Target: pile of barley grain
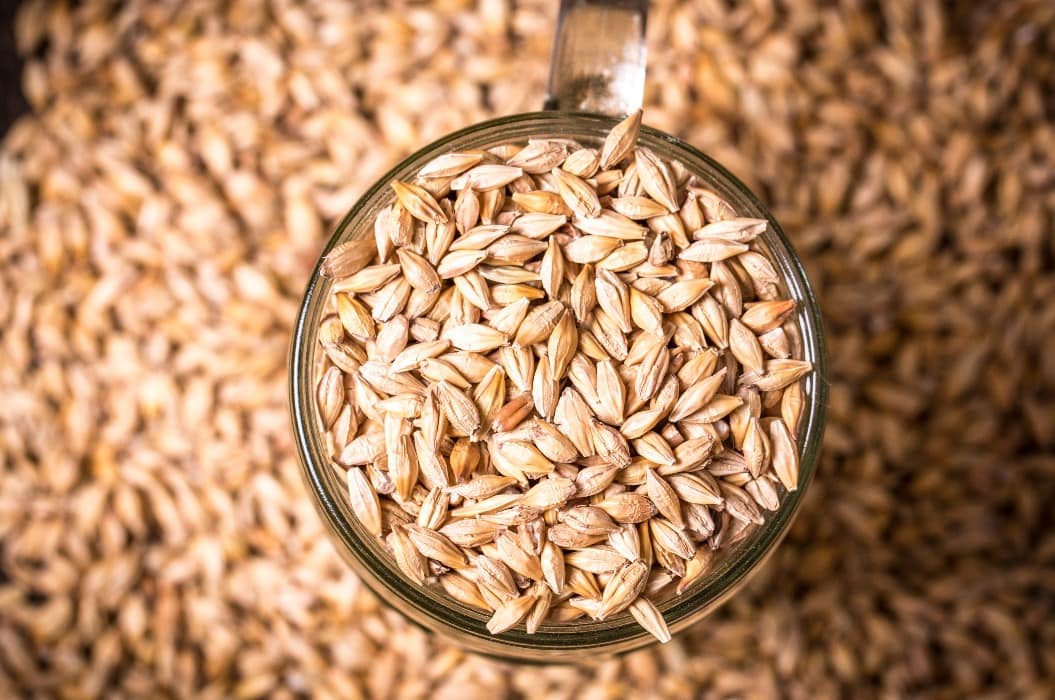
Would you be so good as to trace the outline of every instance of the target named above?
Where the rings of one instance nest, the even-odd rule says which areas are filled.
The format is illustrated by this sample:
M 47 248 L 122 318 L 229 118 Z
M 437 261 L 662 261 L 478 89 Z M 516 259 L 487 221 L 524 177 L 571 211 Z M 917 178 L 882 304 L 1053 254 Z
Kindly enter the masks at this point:
M 768 227 L 767 219 L 743 217 L 685 166 L 637 143 L 642 115 L 638 109 L 610 129 L 600 149 L 566 138 L 540 138 L 478 150 L 438 154 L 413 175 L 413 182 L 390 181 L 395 201 L 380 209 L 370 228 L 327 251 L 320 272 L 330 280 L 323 317 L 310 342 L 319 344 L 313 378 L 318 429 L 364 535 L 382 538 L 394 566 L 417 585 L 438 584 L 458 601 L 493 614 L 486 627 L 495 635 L 523 622 L 532 635 L 545 620 L 568 623 L 586 615 L 602 621 L 626 610 L 659 641 L 672 638 L 657 603 L 686 591 L 780 506 L 781 492 L 799 489 L 798 427 L 806 401 L 802 379 L 814 369 L 802 356 L 795 300 L 782 297 L 781 280 L 759 237 Z
M 289 327 L 306 274 L 332 222 L 383 169 L 413 147 L 487 116 L 532 108 L 540 102 L 555 3 L 445 0 L 431 5 L 333 2 L 139 2 L 26 5 L 16 28 L 21 49 L 31 55 L 23 85 L 35 112 L 8 132 L 0 159 L 0 689 L 3 696 L 388 697 L 719 697 L 974 696 L 1044 697 L 1055 675 L 1055 382 L 1055 103 L 1055 6 L 1045 0 L 992 3 L 771 1 L 652 3 L 647 121 L 688 138 L 749 181 L 791 234 L 822 296 L 832 362 L 832 398 L 824 464 L 790 537 L 753 585 L 698 628 L 665 646 L 587 667 L 508 669 L 425 637 L 362 591 L 328 544 L 299 482 L 285 407 L 285 356 Z

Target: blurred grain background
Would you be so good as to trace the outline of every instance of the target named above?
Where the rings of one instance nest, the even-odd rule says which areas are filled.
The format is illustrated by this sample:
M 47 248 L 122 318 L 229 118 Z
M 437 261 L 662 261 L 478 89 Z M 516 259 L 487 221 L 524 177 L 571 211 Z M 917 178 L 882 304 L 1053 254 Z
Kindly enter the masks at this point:
M 13 26 L 29 111 L 7 131 L 0 158 L 0 690 L 4 697 L 683 698 L 1048 698 L 1055 690 L 1055 5 L 1045 0 L 964 3 L 845 0 L 656 1 L 651 14 L 646 122 L 682 136 L 728 165 L 772 205 L 815 280 L 825 314 L 832 365 L 831 421 L 819 477 L 788 540 L 750 587 L 714 616 L 668 645 L 585 667 L 514 668 L 466 655 L 384 611 L 337 560 L 303 491 L 291 444 L 285 402 L 285 355 L 290 325 L 307 272 L 335 219 L 397 158 L 456 127 L 541 104 L 556 1 L 444 0 L 429 3 L 272 0 L 52 4 L 36 0 L 23 4 Z M 19 111 L 6 83 L 4 116 Z

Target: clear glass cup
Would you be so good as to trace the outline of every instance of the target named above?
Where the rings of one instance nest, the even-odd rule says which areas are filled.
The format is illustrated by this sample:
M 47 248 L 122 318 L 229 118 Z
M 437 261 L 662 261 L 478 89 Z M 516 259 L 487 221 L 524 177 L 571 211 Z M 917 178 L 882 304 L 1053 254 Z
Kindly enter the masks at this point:
M 584 619 L 558 624 L 545 624 L 532 636 L 518 626 L 495 637 L 486 630 L 487 614 L 449 598 L 439 587 L 420 587 L 403 575 L 375 537 L 363 528 L 351 511 L 344 485 L 327 456 L 314 397 L 315 369 L 322 354 L 316 338 L 331 283 L 321 275 L 317 263 L 309 280 L 295 325 L 290 354 L 290 401 L 294 434 L 308 491 L 337 550 L 360 578 L 379 598 L 413 622 L 472 651 L 515 660 L 541 662 L 574 662 L 601 654 L 626 652 L 654 641 L 626 612 L 601 622 Z M 774 550 L 787 531 L 815 474 L 825 420 L 827 370 L 820 311 L 803 267 L 776 220 L 746 186 L 717 163 L 679 139 L 643 126 L 639 142 L 664 158 L 679 160 L 734 206 L 741 215 L 768 219 L 770 225 L 760 241 L 782 278 L 784 291 L 799 304 L 790 335 L 798 356 L 813 363 L 815 371 L 804 380 L 806 403 L 797 436 L 801 462 L 799 490 L 781 493 L 780 506 L 744 540 L 721 552 L 710 572 L 682 595 L 657 604 L 673 634 L 699 621 L 736 593 Z M 336 245 L 357 238 L 372 246 L 372 223 L 379 211 L 393 200 L 387 183 L 394 179 L 407 180 L 428 161 L 445 152 L 484 148 L 539 137 L 570 138 L 597 146 L 618 119 L 598 114 L 568 111 L 546 111 L 498 118 L 453 133 L 414 153 L 378 180 L 338 225 L 318 262 Z M 625 112 L 641 102 L 637 85 L 623 73 L 609 72 L 594 81 L 575 81 L 562 98 L 557 97 L 564 63 L 559 55 L 571 22 L 562 22 L 558 34 L 549 104 L 581 106 Z M 611 26 L 626 26 L 626 41 L 642 41 L 645 3 L 565 1 L 562 14 L 586 4 L 593 11 L 638 14 L 638 21 L 620 20 Z M 605 94 L 605 77 L 617 76 L 613 89 Z M 625 51 L 614 60 L 621 61 L 632 52 Z

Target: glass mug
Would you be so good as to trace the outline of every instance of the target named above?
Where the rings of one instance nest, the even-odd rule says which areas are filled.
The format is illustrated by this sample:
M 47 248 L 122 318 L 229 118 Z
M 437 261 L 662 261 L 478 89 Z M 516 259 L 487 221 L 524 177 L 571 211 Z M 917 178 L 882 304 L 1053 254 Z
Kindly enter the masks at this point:
M 643 0 L 562 0 L 545 111 L 495 119 L 454 132 L 411 155 L 376 182 L 340 222 L 313 269 L 295 325 L 290 354 L 290 399 L 294 433 L 307 489 L 339 553 L 363 581 L 380 599 L 416 624 L 473 651 L 514 660 L 542 662 L 569 662 L 604 654 L 625 652 L 655 641 L 626 611 L 601 622 L 583 618 L 567 623 L 545 623 L 531 636 L 519 626 L 493 637 L 485 627 L 490 614 L 449 598 L 438 586 L 421 587 L 405 577 L 377 539 L 363 528 L 351 511 L 344 484 L 331 465 L 324 444 L 314 395 L 315 369 L 321 351 L 316 340 L 331 282 L 320 274 L 320 262 L 333 247 L 350 239 L 363 238 L 363 245 L 374 245 L 372 221 L 393 199 L 389 181 L 407 179 L 437 155 L 544 137 L 569 138 L 598 147 L 617 118 L 641 107 L 644 84 L 644 31 L 647 3 Z M 676 138 L 642 125 L 638 142 L 664 158 L 680 161 L 733 206 L 741 216 L 767 219 L 770 225 L 758 241 L 774 263 L 786 292 L 799 308 L 789 334 L 797 355 L 814 364 L 814 370 L 804 381 L 806 402 L 796 438 L 800 453 L 800 479 L 797 491 L 782 493 L 780 507 L 747 537 L 716 557 L 712 569 L 683 594 L 657 603 L 673 635 L 700 620 L 737 592 L 775 549 L 790 525 L 813 478 L 821 443 L 827 391 L 827 372 L 820 313 L 802 266 L 776 221 L 748 188 L 714 161 Z

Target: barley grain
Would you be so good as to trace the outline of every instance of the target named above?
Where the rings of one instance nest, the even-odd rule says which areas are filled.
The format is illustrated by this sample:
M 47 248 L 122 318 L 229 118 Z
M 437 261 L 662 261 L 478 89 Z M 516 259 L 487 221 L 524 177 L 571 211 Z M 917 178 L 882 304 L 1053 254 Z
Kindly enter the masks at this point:
M 539 140 L 435 159 L 417 180 L 391 182 L 396 201 L 378 215 L 375 257 L 345 249 L 329 266 L 336 319 L 323 324 L 318 338 L 333 363 L 320 376 L 316 400 L 324 429 L 346 420 L 338 461 L 349 468 L 355 503 L 371 530 L 385 534 L 377 494 L 393 499 L 408 517 L 406 534 L 388 538 L 401 568 L 418 581 L 420 555 L 431 575 L 474 563 L 476 590 L 447 575 L 440 580 L 460 600 L 495 609 L 490 627 L 499 632 L 525 619 L 532 631 L 573 592 L 584 597 L 571 606 L 601 620 L 635 602 L 654 568 L 656 590 L 699 569 L 695 552 L 735 543 L 779 504 L 778 482 L 787 490 L 798 488 L 797 444 L 784 422 L 769 416 L 777 409 L 795 423 L 804 406 L 801 380 L 811 366 L 790 356 L 795 303 L 781 298 L 775 270 L 755 248 L 769 222 L 737 215 L 726 201 L 693 183 L 693 174 L 636 143 L 641 114 L 637 112 L 613 129 L 600 152 L 563 139 Z M 603 576 L 604 591 L 576 582 L 591 573 Z M 638 613 L 662 637 L 655 615 L 643 602 Z M 346 411 L 345 377 L 350 375 L 356 391 Z M 384 429 L 369 433 L 354 409 Z

